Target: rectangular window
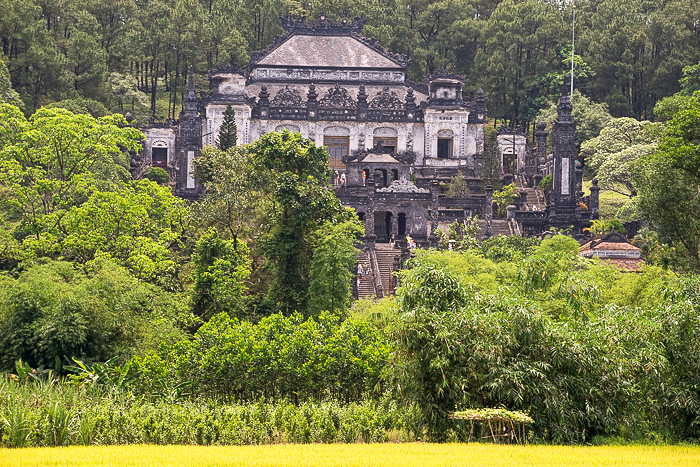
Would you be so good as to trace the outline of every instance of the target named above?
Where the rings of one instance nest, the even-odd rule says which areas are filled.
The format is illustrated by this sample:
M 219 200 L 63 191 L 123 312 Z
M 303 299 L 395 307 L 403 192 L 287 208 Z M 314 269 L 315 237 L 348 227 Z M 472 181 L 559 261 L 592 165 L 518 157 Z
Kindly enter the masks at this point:
M 395 153 L 397 145 L 397 137 L 390 137 L 380 138 L 374 137 L 374 146 L 375 150 L 379 150 L 385 153 Z
M 452 138 L 438 138 L 437 151 L 437 157 L 441 159 L 446 159 L 451 157 L 452 153 L 452 142 L 453 142 Z
M 152 150 L 152 166 L 156 167 L 160 167 L 167 168 L 167 154 L 168 148 L 154 147 Z
M 349 137 L 336 137 L 324 136 L 324 145 L 327 149 L 329 153 L 329 167 L 332 169 L 345 169 L 345 166 L 342 161 L 342 157 L 349 155 Z

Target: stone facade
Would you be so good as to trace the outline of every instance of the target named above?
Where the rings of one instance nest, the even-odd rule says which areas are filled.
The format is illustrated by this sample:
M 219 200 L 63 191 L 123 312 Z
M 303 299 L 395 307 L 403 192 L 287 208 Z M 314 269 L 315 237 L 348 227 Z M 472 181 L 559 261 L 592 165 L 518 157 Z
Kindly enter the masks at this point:
M 470 215 L 489 216 L 491 207 L 490 194 L 481 179 L 483 162 L 486 98 L 481 90 L 471 99 L 463 95 L 464 77 L 448 72 L 433 73 L 420 85 L 405 79 L 409 63 L 408 57 L 387 51 L 374 40 L 361 35 L 364 22 L 358 19 L 337 23 L 324 18 L 313 22 L 283 19 L 285 35 L 277 37 L 265 50 L 254 53 L 245 69 L 228 66 L 209 71 L 210 91 L 196 94 L 191 72 L 180 120 L 145 127 L 146 141 L 142 157 L 144 165 L 157 164 L 169 170 L 175 194 L 195 199 L 203 193 L 192 176 L 193 162 L 203 147 L 215 145 L 227 105 L 231 105 L 235 113 L 238 144 L 250 144 L 269 131 L 291 130 L 328 148 L 335 190 L 342 203 L 355 209 L 365 222 L 367 244 L 371 247 L 375 241 L 387 242 L 392 235 L 401 240 L 409 233 L 419 246 L 435 245 L 437 225 Z M 562 96 L 559 121 L 555 130 L 555 160 L 556 188 L 550 213 L 552 225 L 563 225 L 571 215 L 577 216 L 573 135 L 575 124 L 570 117 L 570 102 Z M 538 150 L 536 158 L 528 148 L 526 135 L 522 131 L 498 136 L 502 154 L 515 147 L 517 172 L 530 178 L 544 176 L 545 165 Z M 467 191 L 456 197 L 445 197 L 446 184 L 457 175 L 466 181 Z

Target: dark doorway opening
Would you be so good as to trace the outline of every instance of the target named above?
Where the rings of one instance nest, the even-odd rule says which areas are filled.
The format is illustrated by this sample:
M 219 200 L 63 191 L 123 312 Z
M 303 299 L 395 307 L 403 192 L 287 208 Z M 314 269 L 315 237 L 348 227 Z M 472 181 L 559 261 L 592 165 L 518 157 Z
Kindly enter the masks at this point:
M 399 238 L 403 238 L 405 236 L 406 232 L 406 214 L 404 213 L 399 213 L 398 216 L 398 236 Z

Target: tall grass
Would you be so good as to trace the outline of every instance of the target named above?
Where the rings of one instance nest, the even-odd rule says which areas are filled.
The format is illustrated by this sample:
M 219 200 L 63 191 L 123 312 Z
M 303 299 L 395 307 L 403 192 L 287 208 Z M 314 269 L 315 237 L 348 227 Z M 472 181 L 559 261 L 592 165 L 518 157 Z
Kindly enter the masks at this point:
M 68 384 L 49 384 L 39 381 L 18 382 L 4 378 L 0 380 L 0 446 L 7 447 L 134 444 L 178 444 L 201 445 L 230 444 L 310 443 L 410 441 L 416 438 L 416 413 L 388 399 L 356 402 L 341 405 L 337 402 L 306 402 L 296 405 L 287 400 L 251 403 L 222 403 L 212 400 L 188 400 L 150 399 L 122 390 Z

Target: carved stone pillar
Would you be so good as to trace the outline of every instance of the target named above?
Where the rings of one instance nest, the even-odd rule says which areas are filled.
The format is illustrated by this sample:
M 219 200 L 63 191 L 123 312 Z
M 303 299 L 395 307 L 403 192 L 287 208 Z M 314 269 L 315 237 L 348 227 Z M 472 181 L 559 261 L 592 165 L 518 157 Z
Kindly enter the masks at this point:
M 589 209 L 591 213 L 591 219 L 594 220 L 599 218 L 599 196 L 600 188 L 598 185 L 598 179 L 593 177 L 592 184 L 590 188 L 591 195 L 590 193 Z
M 492 210 L 493 196 L 493 186 L 488 184 L 485 188 L 485 194 L 486 208 L 485 212 L 486 222 L 486 231 L 484 237 L 484 239 L 492 237 L 492 220 L 493 214 Z
M 430 181 L 430 190 L 432 198 L 430 213 L 430 224 L 431 230 L 429 238 L 429 244 L 431 248 L 437 248 L 438 244 L 437 227 L 438 229 L 439 197 L 439 184 L 438 180 L 434 179 Z

